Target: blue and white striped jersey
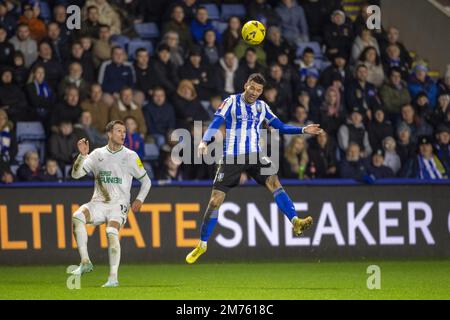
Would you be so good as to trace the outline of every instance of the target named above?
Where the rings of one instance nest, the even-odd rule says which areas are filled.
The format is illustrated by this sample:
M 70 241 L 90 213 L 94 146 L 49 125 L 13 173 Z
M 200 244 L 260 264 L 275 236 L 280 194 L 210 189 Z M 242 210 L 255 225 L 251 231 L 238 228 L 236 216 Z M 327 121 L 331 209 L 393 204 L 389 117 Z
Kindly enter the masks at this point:
M 226 99 L 224 101 L 217 111 L 215 115 L 224 118 L 226 125 L 226 135 L 224 149 L 224 156 L 233 156 L 259 152 L 261 151 L 259 143 L 260 141 L 260 131 L 264 120 L 269 124 L 277 118 L 268 105 L 264 101 L 258 100 L 254 103 L 250 105 L 245 103 L 242 93 L 236 95 L 232 95 Z

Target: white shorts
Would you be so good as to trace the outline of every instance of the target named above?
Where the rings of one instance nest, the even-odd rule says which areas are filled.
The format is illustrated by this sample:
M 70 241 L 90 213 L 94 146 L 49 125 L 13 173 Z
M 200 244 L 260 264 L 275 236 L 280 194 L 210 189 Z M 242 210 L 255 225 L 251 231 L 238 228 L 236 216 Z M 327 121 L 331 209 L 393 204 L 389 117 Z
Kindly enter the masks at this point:
M 82 205 L 80 209 L 86 208 L 90 214 L 90 221 L 87 221 L 87 224 L 99 225 L 113 221 L 118 222 L 122 226 L 126 223 L 127 219 L 128 209 L 129 211 L 129 205 L 119 204 L 112 204 L 100 202 L 94 202 L 90 202 Z

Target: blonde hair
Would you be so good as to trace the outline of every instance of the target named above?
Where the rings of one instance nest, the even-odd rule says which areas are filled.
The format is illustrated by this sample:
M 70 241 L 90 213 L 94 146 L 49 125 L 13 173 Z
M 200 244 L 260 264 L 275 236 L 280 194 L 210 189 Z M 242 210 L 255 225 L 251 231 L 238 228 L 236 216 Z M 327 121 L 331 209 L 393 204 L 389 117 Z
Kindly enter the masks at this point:
M 182 96 L 182 92 L 185 87 L 189 88 L 191 90 L 192 94 L 192 100 L 196 98 L 197 97 L 197 93 L 193 84 L 190 80 L 184 79 L 185 80 L 181 80 L 176 91 L 178 95 Z
M 0 110 L 0 118 L 4 118 L 6 121 L 5 120 L 5 125 L 2 127 L 0 127 L 0 130 L 2 130 L 6 128 L 9 128 L 11 131 L 13 128 L 13 124 L 9 119 L 8 115 L 5 110 L 1 109 Z
M 290 164 L 291 170 L 296 171 L 297 171 L 299 166 L 305 166 L 307 165 L 309 161 L 309 157 L 307 151 L 307 147 L 308 147 L 306 139 L 302 136 L 294 136 L 288 145 L 285 150 L 284 155 L 289 164 Z M 298 140 L 299 142 L 300 140 L 304 142 L 304 149 L 299 153 L 295 150 L 295 146 Z

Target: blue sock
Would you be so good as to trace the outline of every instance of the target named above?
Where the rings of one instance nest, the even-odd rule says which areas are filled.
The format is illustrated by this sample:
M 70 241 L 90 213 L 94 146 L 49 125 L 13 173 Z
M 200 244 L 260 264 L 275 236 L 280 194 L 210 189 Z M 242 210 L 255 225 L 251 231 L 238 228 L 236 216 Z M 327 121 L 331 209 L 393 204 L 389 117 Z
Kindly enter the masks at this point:
M 210 212 L 209 208 L 205 214 L 205 216 L 201 229 L 201 241 L 207 242 L 213 230 L 217 223 L 218 219 L 218 210 L 211 210 Z
M 293 218 L 297 216 L 294 205 L 292 201 L 282 187 L 273 192 L 273 195 L 278 206 L 283 213 L 288 217 L 289 221 L 292 221 Z

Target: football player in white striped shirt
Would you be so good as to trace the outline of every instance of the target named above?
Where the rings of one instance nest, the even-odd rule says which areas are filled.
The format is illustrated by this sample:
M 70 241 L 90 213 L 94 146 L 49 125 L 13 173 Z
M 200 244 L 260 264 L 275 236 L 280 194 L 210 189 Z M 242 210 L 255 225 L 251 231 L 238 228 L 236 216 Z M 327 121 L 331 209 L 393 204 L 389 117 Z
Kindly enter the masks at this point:
M 300 134 L 305 133 L 313 135 L 320 135 L 323 131 L 318 124 L 312 124 L 302 128 L 287 125 L 281 122 L 266 103 L 258 99 L 263 92 L 265 80 L 261 74 L 251 74 L 244 87 L 244 93 L 230 96 L 221 105 L 198 147 L 199 155 L 207 153 L 207 146 L 221 125 L 225 122 L 226 134 L 224 146 L 224 157 L 218 167 L 211 196 L 202 222 L 200 241 L 196 248 L 186 256 L 187 263 L 192 264 L 207 250 L 207 242 L 217 222 L 219 209 L 228 191 L 238 185 L 241 173 L 246 172 L 258 183 L 265 186 L 273 195 L 278 206 L 293 224 L 294 234 L 300 235 L 313 224 L 310 215 L 304 219 L 298 218 L 292 201 L 282 187 L 276 174 L 264 175 L 262 169 L 271 165 L 269 157 L 260 157 L 260 130 L 264 122 L 276 129 L 283 134 Z M 256 163 L 251 163 L 250 159 L 257 159 Z
M 90 202 L 84 204 L 74 213 L 72 218 L 75 238 L 81 258 L 81 262 L 78 268 L 71 273 L 81 275 L 94 269 L 89 257 L 87 247 L 88 238 L 85 226 L 87 224 L 99 225 L 107 223 L 106 231 L 108 240 L 110 271 L 108 280 L 102 287 L 118 287 L 118 270 L 120 261 L 121 249 L 119 239 L 119 230 L 126 223 L 128 211 L 130 207 L 130 193 L 133 177 L 140 181 L 141 185 L 139 193 L 131 207 L 134 212 L 139 211 L 151 187 L 151 182 L 138 155 L 133 151 L 123 146 L 127 129 L 122 121 L 116 120 L 110 122 L 106 127 L 109 140 L 106 146 L 96 149 L 89 154 L 89 142 L 85 139 L 81 139 L 78 143 L 79 154 L 72 169 L 72 178 L 79 179 L 92 171 L 95 178 L 94 194 Z

